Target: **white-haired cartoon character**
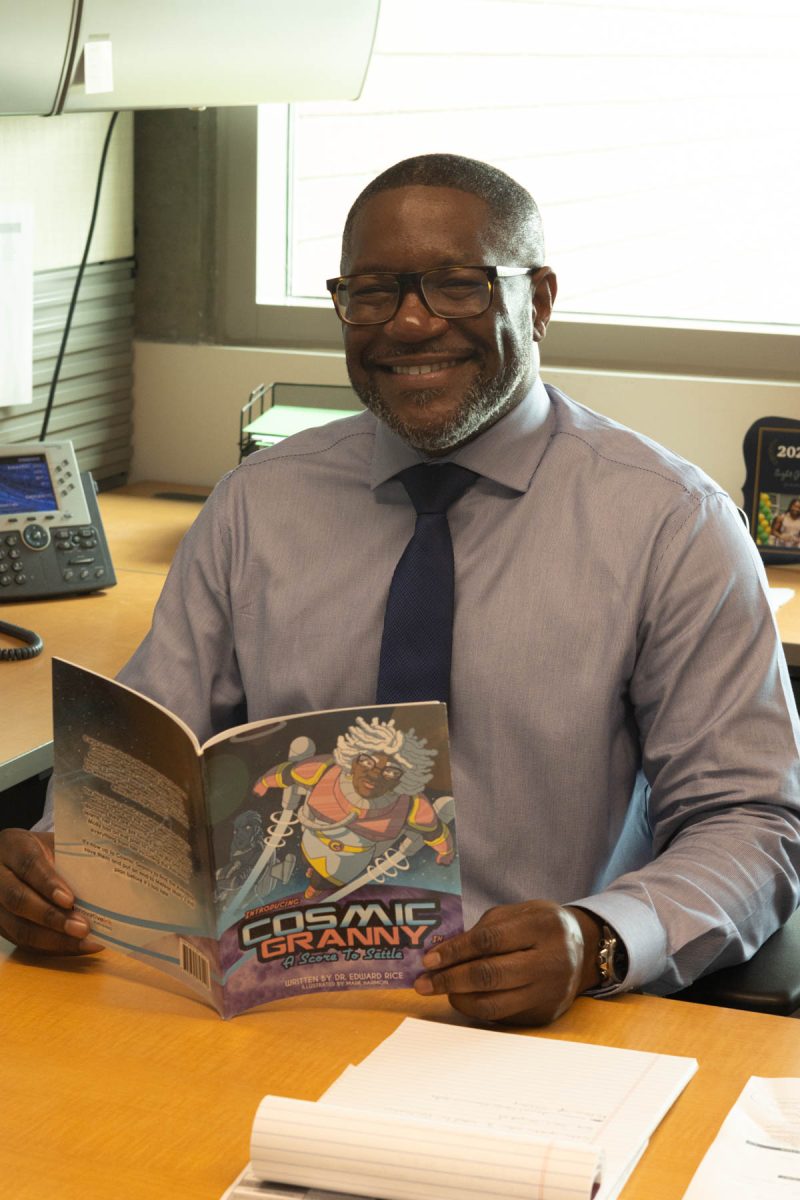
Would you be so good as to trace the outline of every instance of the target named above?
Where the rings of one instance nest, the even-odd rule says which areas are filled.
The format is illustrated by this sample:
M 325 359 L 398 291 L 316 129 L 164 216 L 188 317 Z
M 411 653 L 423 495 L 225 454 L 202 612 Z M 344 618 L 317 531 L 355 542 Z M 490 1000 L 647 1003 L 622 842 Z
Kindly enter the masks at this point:
M 437 864 L 445 866 L 454 860 L 455 851 L 452 835 L 424 792 L 437 753 L 412 731 L 397 730 L 393 720 L 359 718 L 338 738 L 333 756 L 314 756 L 281 764 L 262 776 L 252 790 L 261 797 L 271 788 L 301 788 L 305 796 L 297 812 L 302 830 L 301 849 L 308 863 L 306 899 L 332 892 L 358 878 L 375 858 L 387 851 L 403 834 L 416 833 L 435 852 Z

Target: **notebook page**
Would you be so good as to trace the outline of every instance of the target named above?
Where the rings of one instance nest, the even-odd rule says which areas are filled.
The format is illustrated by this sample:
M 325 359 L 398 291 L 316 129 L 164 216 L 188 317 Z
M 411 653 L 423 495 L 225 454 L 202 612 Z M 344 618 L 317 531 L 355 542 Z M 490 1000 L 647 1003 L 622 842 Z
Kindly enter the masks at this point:
M 600 1200 L 610 1200 L 643 1150 L 650 1136 L 698 1067 L 693 1059 L 459 1027 L 408 1018 L 360 1064 L 345 1071 L 319 1101 L 423 1118 L 562 1140 L 572 1139 L 602 1148 L 605 1162 Z
M 268 1095 L 261 1101 L 254 1123 L 251 1144 L 251 1168 L 254 1175 L 262 1179 L 387 1200 L 497 1200 L 498 1195 L 507 1200 L 591 1200 L 598 1192 L 602 1154 L 598 1148 L 583 1147 L 575 1143 L 544 1142 L 514 1134 L 376 1113 L 370 1105 L 357 1110 Z
M 751 1077 L 726 1118 L 685 1193 L 684 1200 L 798 1200 L 800 1196 L 800 1079 Z

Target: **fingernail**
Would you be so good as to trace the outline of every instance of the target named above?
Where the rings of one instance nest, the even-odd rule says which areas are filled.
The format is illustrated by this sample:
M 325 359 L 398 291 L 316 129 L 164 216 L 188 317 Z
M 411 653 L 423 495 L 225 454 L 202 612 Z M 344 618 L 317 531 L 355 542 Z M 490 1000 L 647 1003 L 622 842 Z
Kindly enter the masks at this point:
M 427 952 L 423 957 L 423 965 L 431 969 L 435 969 L 441 966 L 441 956 L 437 951 L 433 950 Z
M 105 948 L 103 944 L 96 940 L 90 937 L 85 937 L 78 943 L 78 947 L 82 952 L 92 953 L 103 950 Z
M 71 936 L 80 938 L 85 936 L 89 931 L 90 927 L 88 922 L 84 918 L 78 917 L 71 917 L 66 920 L 64 927 L 65 932 Z
M 419 994 L 426 995 L 433 995 L 433 984 L 429 976 L 422 976 L 418 977 L 414 984 L 415 989 Z
M 53 891 L 52 896 L 53 900 L 62 907 L 71 907 L 73 903 L 73 898 L 63 887 L 58 887 Z

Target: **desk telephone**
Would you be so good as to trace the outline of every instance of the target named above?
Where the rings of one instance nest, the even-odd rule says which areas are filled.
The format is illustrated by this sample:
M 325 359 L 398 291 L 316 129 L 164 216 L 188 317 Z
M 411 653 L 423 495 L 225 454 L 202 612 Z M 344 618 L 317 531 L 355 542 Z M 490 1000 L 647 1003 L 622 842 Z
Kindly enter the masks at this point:
M 93 478 L 89 472 L 80 472 L 71 442 L 35 442 L 0 447 L 0 603 L 77 594 L 115 586 L 116 579 L 100 517 Z

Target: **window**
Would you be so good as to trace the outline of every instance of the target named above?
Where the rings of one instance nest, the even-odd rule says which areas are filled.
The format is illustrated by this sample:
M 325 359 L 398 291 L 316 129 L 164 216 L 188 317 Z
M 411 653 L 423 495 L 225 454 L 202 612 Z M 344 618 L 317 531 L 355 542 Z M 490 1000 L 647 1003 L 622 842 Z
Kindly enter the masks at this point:
M 558 315 L 548 338 L 548 361 L 615 366 L 797 377 L 794 326 L 800 326 L 800 239 L 790 236 L 800 207 L 800 162 L 796 150 L 800 89 L 800 13 L 794 0 L 544 0 L 529 3 L 498 0 L 383 0 L 374 53 L 361 99 L 354 102 L 263 107 L 257 140 L 259 208 L 257 292 L 264 336 L 285 342 L 299 339 L 280 330 L 305 330 L 298 342 L 339 344 L 323 281 L 338 270 L 340 230 L 350 203 L 366 182 L 386 166 L 409 154 L 444 149 L 492 161 L 529 187 L 542 209 L 549 261 L 559 275 Z

